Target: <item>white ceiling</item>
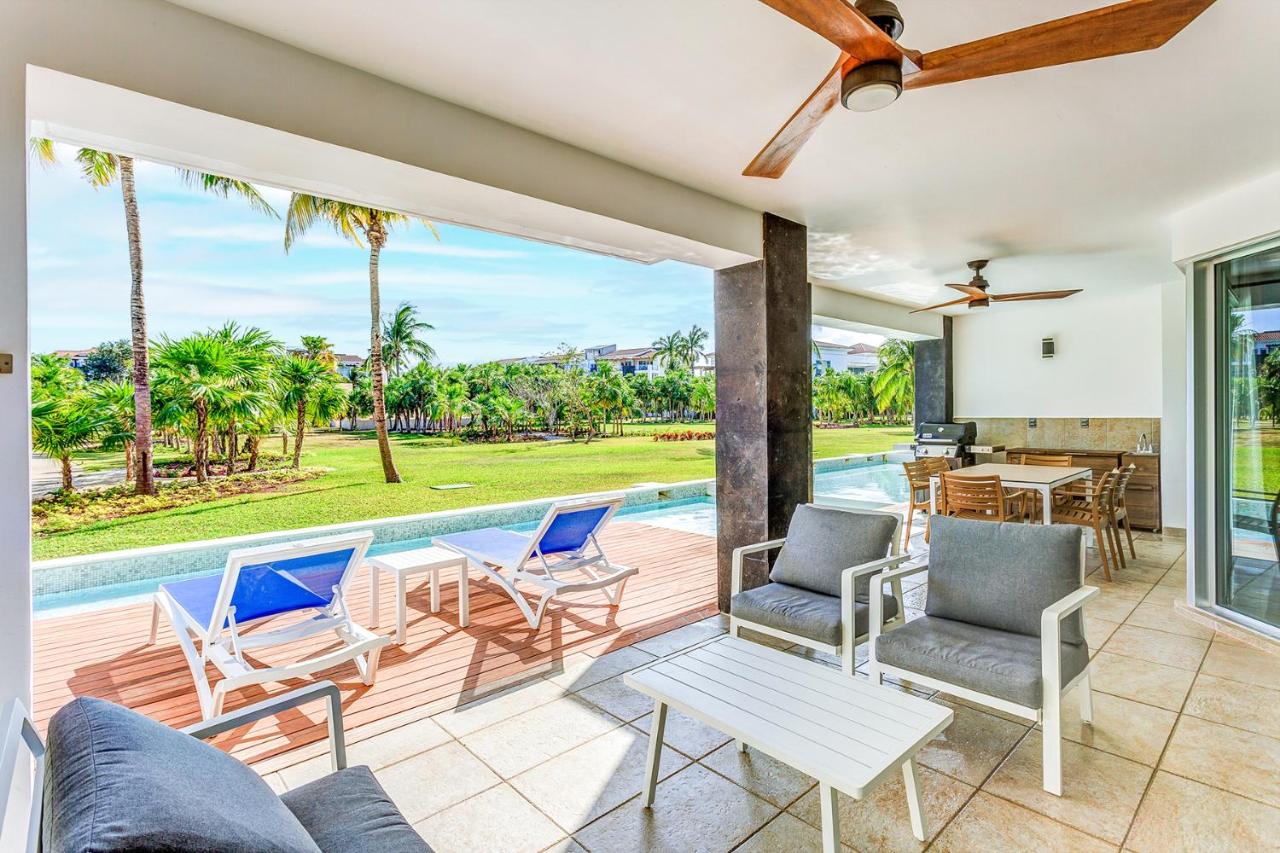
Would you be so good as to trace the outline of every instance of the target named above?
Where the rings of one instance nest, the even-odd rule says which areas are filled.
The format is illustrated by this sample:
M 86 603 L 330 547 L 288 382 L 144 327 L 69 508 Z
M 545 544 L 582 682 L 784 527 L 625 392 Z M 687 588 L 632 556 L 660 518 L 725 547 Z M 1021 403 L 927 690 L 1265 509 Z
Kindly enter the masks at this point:
M 873 115 L 834 111 L 781 181 L 744 178 L 741 169 L 835 61 L 835 47 L 754 0 L 466 0 L 387 0 L 373 5 L 324 0 L 171 0 L 183 6 L 757 209 L 771 210 L 807 223 L 811 234 L 811 274 L 882 299 L 918 305 L 945 295 L 940 282 L 968 280 L 964 262 L 973 257 L 1005 258 L 987 271 L 995 290 L 1039 289 L 1084 282 L 1149 284 L 1172 276 L 1165 218 L 1193 201 L 1280 167 L 1280 116 L 1271 95 L 1280 83 L 1280 4 L 1273 0 L 1220 0 L 1161 50 L 908 92 L 897 104 Z M 926 51 L 1105 5 L 1105 0 L 897 0 L 907 22 L 902 43 Z

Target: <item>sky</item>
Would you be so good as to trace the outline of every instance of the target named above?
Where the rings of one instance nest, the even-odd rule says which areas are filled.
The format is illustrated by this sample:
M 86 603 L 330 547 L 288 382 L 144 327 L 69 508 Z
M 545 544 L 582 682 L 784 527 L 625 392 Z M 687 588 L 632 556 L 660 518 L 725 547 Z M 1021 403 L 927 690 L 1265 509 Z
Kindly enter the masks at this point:
M 452 225 L 439 225 L 439 239 L 416 223 L 393 234 L 381 256 L 380 279 L 384 313 L 407 301 L 435 328 L 427 337 L 445 364 L 544 354 L 567 342 L 577 348 L 612 343 L 622 347 L 646 346 L 659 336 L 696 324 L 713 331 L 712 271 L 668 260 L 651 266 Z M 288 345 L 297 345 L 302 335 L 325 335 L 339 352 L 364 356 L 369 348 L 368 252 L 319 225 L 286 256 L 282 245 L 283 222 L 253 210 L 239 198 L 224 199 L 189 188 L 171 167 L 139 161 L 136 167 L 149 335 L 175 337 L 233 321 L 267 329 Z M 79 174 L 72 147 L 59 145 L 57 166 L 32 165 L 28 211 L 31 338 L 33 352 L 90 348 L 105 341 L 129 337 L 129 265 L 119 186 L 94 190 Z M 853 343 L 868 336 L 815 327 L 815 338 Z M 261 191 L 283 216 L 289 192 L 262 186 Z

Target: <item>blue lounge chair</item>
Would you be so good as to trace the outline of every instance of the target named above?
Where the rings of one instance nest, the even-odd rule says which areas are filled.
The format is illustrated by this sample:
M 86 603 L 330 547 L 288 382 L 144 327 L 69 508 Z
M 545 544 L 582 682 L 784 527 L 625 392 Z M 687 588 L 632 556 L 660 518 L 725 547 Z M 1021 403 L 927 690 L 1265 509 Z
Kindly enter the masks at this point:
M 373 684 L 381 650 L 392 638 L 374 634 L 352 620 L 344 597 L 374 537 L 369 531 L 231 551 L 222 576 L 206 576 L 161 585 L 154 597 L 150 642 L 156 643 L 160 613 L 164 613 L 173 627 L 194 679 L 204 719 L 220 715 L 226 693 L 245 686 L 299 678 L 353 659 L 365 684 Z M 296 662 L 268 667 L 257 667 L 245 658 L 246 650 L 286 644 L 332 630 L 343 643 L 342 648 Z M 243 629 L 272 618 L 310 614 L 312 618 L 291 620 L 279 628 L 242 633 Z M 224 677 L 211 687 L 206 670 L 211 661 Z
M 610 563 L 596 537 L 624 502 L 621 497 L 554 503 L 532 536 L 497 528 L 489 528 L 434 537 L 432 543 L 463 554 L 470 563 L 496 582 L 510 595 L 533 629 L 539 627 L 549 600 L 563 593 L 601 589 L 612 608 L 619 605 L 627 579 L 637 573 L 636 569 Z M 516 585 L 522 581 L 542 590 L 533 608 Z M 586 580 L 560 580 L 558 575 L 575 572 L 586 576 Z

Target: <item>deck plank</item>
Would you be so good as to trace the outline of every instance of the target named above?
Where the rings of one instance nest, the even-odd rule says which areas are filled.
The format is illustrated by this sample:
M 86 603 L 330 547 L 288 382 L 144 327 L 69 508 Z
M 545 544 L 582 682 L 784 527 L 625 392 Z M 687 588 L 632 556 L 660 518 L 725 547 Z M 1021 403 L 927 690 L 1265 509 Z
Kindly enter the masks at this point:
M 531 631 L 514 605 L 499 588 L 474 571 L 470 579 L 471 626 L 457 627 L 457 586 L 442 577 L 440 613 L 429 614 L 425 577 L 411 580 L 407 643 L 385 647 L 376 684 L 364 686 L 350 662 L 319 675 L 333 679 L 342 690 L 346 728 L 353 729 L 456 697 L 459 702 L 489 685 L 519 676 L 551 671 L 561 659 L 576 653 L 598 656 L 716 613 L 716 553 L 715 538 L 620 520 L 611 525 L 601 541 L 613 561 L 640 569 L 628 583 L 622 605 L 615 612 L 602 605 L 599 592 L 571 596 L 581 604 L 570 609 L 552 603 L 539 631 Z M 157 645 L 147 645 L 151 604 L 136 604 L 35 621 L 33 711 L 41 731 L 56 710 L 76 696 L 92 696 L 118 702 L 177 728 L 200 720 L 190 673 L 167 624 L 163 620 Z M 326 734 L 319 709 L 308 708 L 260 722 L 219 742 L 245 761 L 259 761 L 322 739 Z M 256 658 L 266 665 L 335 646 L 321 637 L 300 641 Z M 229 695 L 225 706 L 229 711 L 304 682 L 239 690 Z M 352 585 L 349 601 L 357 621 L 367 620 L 370 588 L 365 570 Z M 394 634 L 394 584 L 384 579 L 380 591 L 382 621 L 375 631 Z

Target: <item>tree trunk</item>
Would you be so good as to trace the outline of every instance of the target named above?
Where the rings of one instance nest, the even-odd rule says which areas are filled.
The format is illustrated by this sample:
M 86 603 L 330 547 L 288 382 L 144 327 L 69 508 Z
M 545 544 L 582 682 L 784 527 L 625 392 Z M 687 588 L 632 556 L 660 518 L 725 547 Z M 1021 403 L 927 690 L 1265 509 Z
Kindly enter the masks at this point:
M 227 437 L 227 445 L 228 449 L 227 458 L 227 474 L 232 475 L 236 473 L 236 467 L 238 448 L 237 424 L 234 418 L 230 422 Z
M 69 492 L 74 491 L 73 478 L 73 472 L 70 454 L 60 457 L 61 467 L 61 486 L 63 491 Z
M 259 463 L 259 449 L 260 439 L 257 435 L 249 437 L 250 456 L 248 466 L 248 472 L 256 471 Z
M 131 482 L 135 479 L 136 471 L 134 453 L 134 442 L 126 442 L 124 446 L 125 466 L 125 479 L 126 483 Z
M 305 399 L 300 399 L 297 404 L 297 410 L 294 449 L 293 455 L 292 466 L 295 470 L 299 468 L 306 422 L 306 403 Z
M 282 437 L 282 455 L 287 456 L 288 454 L 288 435 L 287 431 L 282 428 L 281 439 Z
M 141 495 L 155 495 L 153 468 L 152 423 L 148 342 L 143 282 L 143 261 L 138 208 L 134 180 L 133 158 L 121 156 L 119 160 L 120 179 L 125 215 L 131 274 L 130 309 L 135 416 L 134 467 L 136 474 L 135 493 Z
M 197 432 L 193 448 L 194 463 L 197 482 L 202 484 L 208 481 L 208 423 L 207 408 L 203 402 L 197 402 L 195 407 L 197 426 Z
M 381 333 L 381 318 L 378 268 L 380 252 L 386 238 L 380 223 L 375 217 L 368 235 L 370 247 L 369 269 L 371 320 L 371 335 L 370 358 L 372 378 L 373 415 L 385 481 L 389 483 L 401 483 L 401 478 L 394 463 L 388 434 L 384 390 L 383 359 Z

